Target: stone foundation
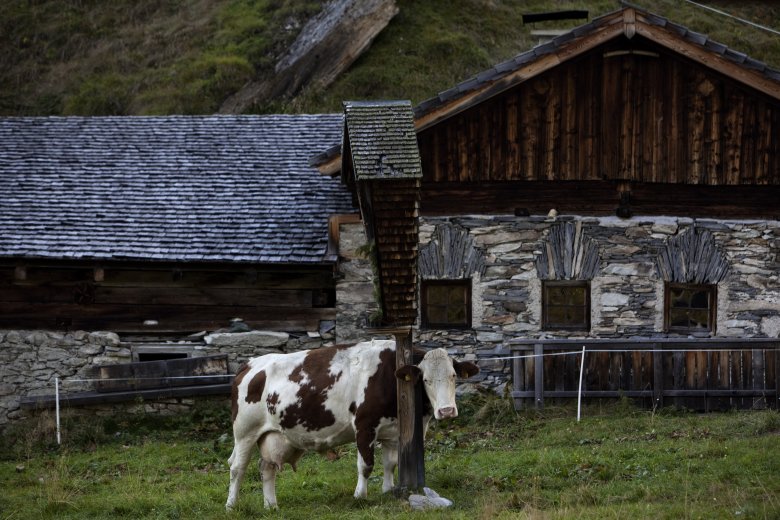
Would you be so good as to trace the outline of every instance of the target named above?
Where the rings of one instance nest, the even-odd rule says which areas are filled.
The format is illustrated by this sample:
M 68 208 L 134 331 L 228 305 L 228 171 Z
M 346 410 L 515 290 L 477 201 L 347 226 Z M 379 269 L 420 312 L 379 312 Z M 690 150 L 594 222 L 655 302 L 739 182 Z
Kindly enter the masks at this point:
M 0 427 L 9 422 L 29 416 L 30 412 L 20 408 L 20 399 L 25 396 L 42 395 L 55 395 L 55 377 L 61 380 L 60 393 L 64 396 L 70 393 L 94 390 L 91 382 L 79 382 L 74 380 L 94 378 L 94 367 L 110 364 L 128 363 L 132 361 L 133 346 L 122 342 L 120 337 L 112 332 L 0 331 L 0 423 Z M 193 344 L 169 343 L 179 351 L 183 348 L 193 357 L 221 354 L 228 355 L 229 371 L 234 374 L 241 364 L 252 357 L 274 352 L 289 352 L 321 347 L 332 343 L 333 333 L 293 335 L 281 332 L 251 331 L 252 332 L 215 334 L 206 337 L 203 342 Z M 91 414 L 110 414 L 120 410 L 129 413 L 178 413 L 189 410 L 194 400 L 179 398 L 140 403 L 131 402 L 87 407 Z

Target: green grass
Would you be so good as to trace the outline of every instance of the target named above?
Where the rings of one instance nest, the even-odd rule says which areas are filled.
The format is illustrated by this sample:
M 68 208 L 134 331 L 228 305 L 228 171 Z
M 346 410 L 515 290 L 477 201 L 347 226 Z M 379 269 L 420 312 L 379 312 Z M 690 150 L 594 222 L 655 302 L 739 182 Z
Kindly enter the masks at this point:
M 5 0 L 0 3 L 0 115 L 202 114 L 215 112 L 225 99 L 250 80 L 267 76 L 308 18 L 321 8 L 321 2 L 311 0 L 79 0 Z M 589 9 L 591 18 L 616 10 L 620 4 L 613 0 L 397 0 L 400 11 L 375 41 L 369 50 L 328 89 L 305 90 L 292 99 L 260 100 L 249 112 L 340 112 L 342 100 L 377 99 L 411 99 L 415 104 L 531 47 L 537 42 L 529 34 L 532 27 L 522 25 L 522 13 L 575 8 Z M 780 64 L 780 38 L 678 0 L 632 0 L 639 5 L 779 68 Z M 780 4 L 756 0 L 722 0 L 708 3 L 736 15 L 780 30 Z M 578 25 L 580 21 L 539 24 L 560 28 Z
M 584 419 L 577 424 L 570 407 L 515 413 L 507 401 L 481 396 L 461 404 L 461 418 L 433 426 L 426 442 L 426 484 L 456 503 L 451 510 L 411 513 L 405 502 L 381 493 L 381 473 L 378 469 L 370 479 L 368 500 L 357 501 L 352 498 L 355 482 L 355 448 L 343 446 L 334 462 L 313 453 L 304 457 L 296 473 L 287 468 L 278 477 L 279 513 L 263 510 L 261 482 L 254 462 L 245 479 L 237 510 L 228 515 L 223 510 L 229 476 L 226 462 L 233 442 L 222 435 L 229 431 L 227 412 L 210 405 L 189 417 L 88 420 L 68 419 L 64 427 L 65 442 L 59 449 L 53 442 L 50 417 L 5 432 L 0 462 L 0 519 L 47 518 L 313 518 L 505 518 L 638 518 L 779 518 L 780 507 L 780 414 L 776 411 L 735 412 L 704 415 L 670 411 L 639 411 L 626 404 L 586 407 Z

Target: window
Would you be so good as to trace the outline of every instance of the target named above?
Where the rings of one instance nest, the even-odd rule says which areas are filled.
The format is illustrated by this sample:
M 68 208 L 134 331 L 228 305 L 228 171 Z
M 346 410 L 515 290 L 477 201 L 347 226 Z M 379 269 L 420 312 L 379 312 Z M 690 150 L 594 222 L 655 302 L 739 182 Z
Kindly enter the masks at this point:
M 542 326 L 545 330 L 555 329 L 589 330 L 590 320 L 590 287 L 588 281 L 543 281 Z
M 667 283 L 665 290 L 665 327 L 667 331 L 687 333 L 696 332 L 713 332 L 715 319 L 716 285 L 707 285 Z
M 469 328 L 471 324 L 471 280 L 466 278 L 461 280 L 423 280 L 421 285 L 422 315 L 422 326 L 426 328 Z

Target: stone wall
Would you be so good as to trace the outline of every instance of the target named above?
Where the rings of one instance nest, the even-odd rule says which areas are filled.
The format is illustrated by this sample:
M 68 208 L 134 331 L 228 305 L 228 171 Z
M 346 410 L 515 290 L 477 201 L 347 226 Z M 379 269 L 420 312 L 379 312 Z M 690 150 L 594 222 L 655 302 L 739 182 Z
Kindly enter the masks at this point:
M 606 338 L 667 336 L 663 331 L 664 282 L 658 271 L 658 256 L 670 239 L 694 228 L 710 233 L 718 250 L 728 263 L 729 269 L 717 286 L 718 293 L 716 335 L 722 337 L 778 337 L 780 333 L 780 221 L 718 221 L 702 219 L 659 217 L 615 218 L 470 216 L 445 218 L 425 218 L 421 220 L 420 233 L 421 247 L 428 243 L 437 226 L 447 225 L 465 229 L 474 238 L 475 246 L 483 250 L 486 264 L 484 273 L 472 282 L 474 304 L 473 313 L 474 329 L 466 331 L 418 330 L 417 343 L 427 347 L 445 346 L 454 353 L 480 359 L 482 384 L 496 388 L 509 379 L 509 363 L 487 360 L 508 353 L 508 346 L 512 339 L 585 337 Z M 551 232 L 570 222 L 576 223 L 584 237 L 598 249 L 598 262 L 591 281 L 591 326 L 589 332 L 543 331 L 541 325 L 541 281 L 548 273 L 540 270 L 539 258 L 547 253 Z M 578 241 L 567 255 L 577 256 Z
M 95 368 L 102 365 L 131 363 L 134 345 L 125 342 L 114 332 L 0 331 L 0 428 L 9 422 L 32 414 L 20 408 L 20 399 L 26 396 L 55 394 L 55 378 L 60 378 L 62 394 L 93 390 L 93 383 L 73 381 L 93 378 Z M 191 357 L 224 354 L 228 355 L 229 371 L 234 374 L 240 365 L 251 357 L 274 352 L 287 352 L 315 348 L 333 343 L 333 332 L 292 335 L 284 332 L 268 331 L 251 331 L 239 333 L 214 333 L 195 343 L 170 343 L 177 351 L 186 350 Z M 132 402 L 87 407 L 86 413 L 107 414 L 121 410 L 125 413 L 139 413 L 150 412 L 179 413 L 189 409 L 194 400 L 183 398 L 141 403 Z
M 366 249 L 367 241 L 362 222 L 353 223 L 340 225 L 339 248 L 339 268 L 340 278 L 337 282 L 337 292 L 336 296 L 337 306 L 336 339 L 337 343 L 354 343 L 367 338 L 366 330 L 369 326 L 370 318 L 378 308 L 374 292 L 373 274 L 372 265 L 366 254 L 360 253 Z

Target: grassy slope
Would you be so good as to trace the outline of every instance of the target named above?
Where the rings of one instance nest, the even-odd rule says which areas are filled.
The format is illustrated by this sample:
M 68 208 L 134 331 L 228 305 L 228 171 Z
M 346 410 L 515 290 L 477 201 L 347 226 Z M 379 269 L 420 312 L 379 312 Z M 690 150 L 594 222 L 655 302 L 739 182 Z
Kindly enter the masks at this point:
M 423 3 L 413 0 L 398 0 L 400 13 L 374 43 L 370 51 L 325 92 L 306 93 L 291 104 L 292 111 L 339 111 L 341 99 L 410 99 L 416 104 L 479 72 L 532 47 L 537 42 L 528 34 L 532 27 L 522 25 L 522 13 L 569 9 L 589 9 L 591 18 L 616 10 L 620 4 L 613 0 L 568 1 L 533 0 L 517 1 L 483 0 L 427 0 Z M 711 37 L 753 57 L 780 67 L 780 37 L 745 25 L 678 0 L 633 0 L 633 3 Z M 723 1 L 714 3 L 720 8 L 742 17 L 780 30 L 780 5 L 754 1 Z M 583 23 L 577 22 L 548 22 L 536 24 L 537 28 L 562 28 Z
M 456 503 L 448 512 L 410 513 L 405 503 L 380 493 L 381 473 L 378 469 L 370 479 L 368 500 L 356 501 L 351 497 L 355 482 L 355 449 L 349 445 L 341 448 L 341 458 L 332 462 L 313 454 L 305 456 L 296 473 L 286 469 L 276 483 L 282 514 L 263 511 L 261 486 L 255 464 L 248 472 L 237 512 L 229 516 L 222 511 L 228 480 L 227 458 L 233 443 L 218 440 L 229 428 L 225 411 L 201 413 L 169 423 L 128 420 L 101 425 L 70 422 L 65 425 L 66 447 L 59 450 L 34 444 L 31 432 L 12 449 L 0 453 L 0 518 L 271 518 L 424 518 L 492 519 L 497 518 L 593 519 L 616 518 L 777 518 L 780 514 L 780 460 L 773 455 L 780 449 L 780 414 L 776 411 L 727 413 L 704 415 L 637 411 L 626 405 L 586 408 L 584 421 L 576 423 L 571 408 L 516 414 L 506 401 L 481 397 L 462 404 L 460 419 L 437 425 L 428 435 L 426 457 L 427 484 Z
M 266 74 L 305 21 L 321 4 L 314 0 L 120 0 L 109 2 L 98 0 L 6 0 L 0 3 L 0 115 L 79 114 L 134 114 L 211 113 L 249 78 Z M 616 0 L 397 0 L 401 11 L 362 58 L 332 86 L 324 91 L 305 92 L 291 101 L 259 103 L 251 112 L 310 112 L 339 111 L 344 99 L 404 98 L 419 102 L 474 74 L 531 47 L 534 43 L 520 19 L 523 12 L 576 8 L 589 8 L 592 17 L 617 9 Z M 635 3 L 710 36 L 734 48 L 780 68 L 780 38 L 708 12 L 679 0 L 635 0 Z M 780 4 L 757 1 L 722 0 L 712 3 L 732 13 L 780 29 Z

